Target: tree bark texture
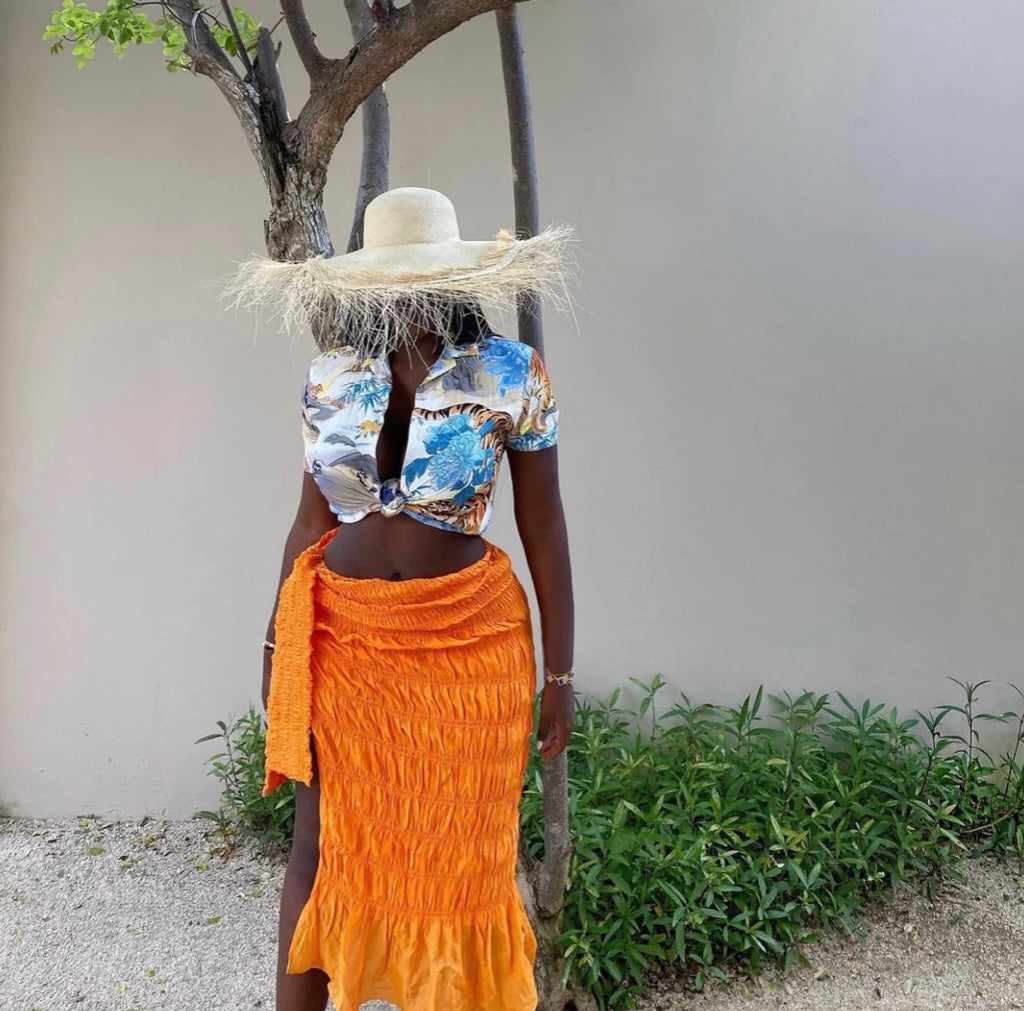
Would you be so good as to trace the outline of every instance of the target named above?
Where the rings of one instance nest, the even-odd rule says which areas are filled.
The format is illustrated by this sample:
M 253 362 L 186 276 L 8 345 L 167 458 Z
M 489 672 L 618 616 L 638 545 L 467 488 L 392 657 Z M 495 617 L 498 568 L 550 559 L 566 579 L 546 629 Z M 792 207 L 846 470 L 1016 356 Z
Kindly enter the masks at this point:
M 362 110 L 363 151 L 360 178 L 348 247 L 349 252 L 359 249 L 363 246 L 363 219 L 367 205 L 376 197 L 389 188 L 390 126 L 389 105 L 383 84 L 364 101 Z
M 539 230 L 539 188 L 529 87 L 517 8 L 512 4 L 496 11 L 510 134 L 516 233 L 521 238 L 535 236 Z M 540 300 L 535 294 L 521 297 L 518 313 L 519 339 L 543 353 L 543 335 Z
M 389 189 L 390 133 L 390 115 L 385 86 L 381 83 L 362 104 L 362 156 L 360 178 L 347 251 L 359 250 L 363 244 L 363 220 L 366 207 L 375 197 Z M 344 0 L 356 46 L 373 31 L 376 21 L 366 0 Z
M 322 204 L 324 179 L 312 175 L 300 161 L 288 159 L 284 162 L 281 195 L 272 205 L 269 216 L 265 222 L 265 239 L 269 256 L 275 260 L 301 261 L 315 255 L 333 256 L 334 250 Z

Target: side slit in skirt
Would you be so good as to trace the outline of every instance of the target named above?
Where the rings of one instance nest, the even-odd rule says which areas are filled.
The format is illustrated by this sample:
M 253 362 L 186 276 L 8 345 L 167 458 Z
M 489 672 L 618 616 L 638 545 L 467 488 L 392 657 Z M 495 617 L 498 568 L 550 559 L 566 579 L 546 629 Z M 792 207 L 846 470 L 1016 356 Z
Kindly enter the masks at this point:
M 534 646 L 528 600 L 505 551 L 489 541 L 483 558 L 449 575 L 396 581 L 342 576 L 325 566 L 322 555 L 337 527 L 299 555 L 280 592 L 275 627 L 276 642 L 268 703 L 264 797 L 289 779 L 312 783 L 311 733 L 316 748 L 320 786 L 319 866 L 312 891 L 297 923 L 288 955 L 289 974 L 319 968 L 329 975 L 329 994 L 338 1011 L 354 1011 L 370 1000 L 388 1001 L 405 1011 L 534 1011 L 537 1001 L 533 970 L 537 942 L 516 884 L 520 799 L 530 746 L 536 685 Z

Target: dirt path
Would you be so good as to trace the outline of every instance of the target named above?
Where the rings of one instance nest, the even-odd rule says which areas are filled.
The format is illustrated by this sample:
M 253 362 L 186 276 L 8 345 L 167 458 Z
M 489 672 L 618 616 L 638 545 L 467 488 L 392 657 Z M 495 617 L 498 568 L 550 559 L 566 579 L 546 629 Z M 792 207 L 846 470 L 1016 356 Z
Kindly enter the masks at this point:
M 204 821 L 106 822 L 88 819 L 79 821 L 0 820 L 0 1011 L 272 1011 L 281 865 L 236 855 L 224 862 L 211 854 Z M 1024 1008 L 1024 879 L 989 862 L 969 866 L 967 881 L 948 885 L 936 904 L 907 892 L 889 901 L 869 916 L 862 940 L 834 938 L 806 950 L 813 968 L 796 970 L 785 980 L 772 970 L 757 985 L 741 979 L 701 995 L 675 993 L 666 983 L 640 1005 L 641 1011 L 737 1011 L 741 1009 L 935 1011 Z

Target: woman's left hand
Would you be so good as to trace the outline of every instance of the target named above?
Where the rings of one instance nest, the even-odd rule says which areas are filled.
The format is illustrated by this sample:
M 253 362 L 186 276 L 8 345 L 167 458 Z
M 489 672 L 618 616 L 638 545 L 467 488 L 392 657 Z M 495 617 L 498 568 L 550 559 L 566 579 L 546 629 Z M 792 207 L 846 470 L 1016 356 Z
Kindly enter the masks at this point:
M 563 685 L 548 681 L 542 691 L 540 714 L 537 739 L 537 745 L 544 760 L 551 760 L 558 756 L 566 747 L 570 737 L 574 716 L 573 688 L 571 684 Z

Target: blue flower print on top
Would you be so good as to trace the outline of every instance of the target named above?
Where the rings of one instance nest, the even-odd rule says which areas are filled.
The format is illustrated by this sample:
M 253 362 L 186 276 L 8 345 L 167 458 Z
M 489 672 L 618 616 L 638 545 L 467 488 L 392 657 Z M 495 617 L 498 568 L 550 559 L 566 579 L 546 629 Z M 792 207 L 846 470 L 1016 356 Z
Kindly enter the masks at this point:
M 503 396 L 513 389 L 522 387 L 524 376 L 532 348 L 517 341 L 498 341 L 485 357 L 484 371 L 495 379 L 498 394 Z
M 494 458 L 494 449 L 484 444 L 480 439 L 494 427 L 494 419 L 487 419 L 481 427 L 477 428 L 470 417 L 464 414 L 457 414 L 446 419 L 428 435 L 423 444 L 427 454 L 412 461 L 406 466 L 404 478 L 411 484 L 422 479 L 432 492 L 445 491 L 453 494 L 453 501 L 460 505 L 466 502 L 488 478 Z
M 485 460 L 486 454 L 468 417 L 464 415 L 457 415 L 448 419 L 426 439 L 424 445 L 431 457 L 429 467 L 435 485 L 451 488 L 466 484 L 473 473 Z

